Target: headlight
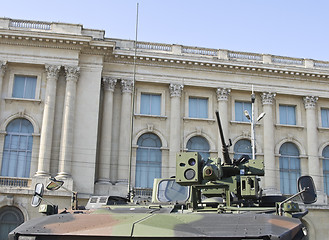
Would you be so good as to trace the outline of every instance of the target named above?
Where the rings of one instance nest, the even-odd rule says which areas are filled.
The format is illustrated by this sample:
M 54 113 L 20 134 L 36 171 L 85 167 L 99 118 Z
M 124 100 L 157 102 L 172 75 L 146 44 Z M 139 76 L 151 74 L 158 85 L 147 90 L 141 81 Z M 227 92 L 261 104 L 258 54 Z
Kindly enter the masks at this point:
M 34 236 L 19 236 L 18 240 L 36 240 L 36 237 Z

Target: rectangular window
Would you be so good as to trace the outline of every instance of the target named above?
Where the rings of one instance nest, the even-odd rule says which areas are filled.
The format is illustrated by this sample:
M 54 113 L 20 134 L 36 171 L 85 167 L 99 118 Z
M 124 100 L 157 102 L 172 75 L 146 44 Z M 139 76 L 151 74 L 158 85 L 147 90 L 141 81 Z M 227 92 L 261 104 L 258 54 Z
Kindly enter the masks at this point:
M 321 115 L 322 127 L 329 128 L 329 109 L 321 109 Z
M 13 88 L 12 97 L 16 98 L 35 99 L 36 85 L 37 81 L 37 77 L 35 76 L 29 76 L 15 75 L 14 78 L 14 83 Z
M 236 101 L 235 104 L 235 121 L 244 122 L 249 122 L 249 121 L 246 116 L 245 117 L 244 111 L 247 110 L 251 118 L 252 114 L 252 106 L 250 102 L 244 102 Z
M 289 125 L 296 125 L 296 108 L 295 106 L 283 105 L 279 105 L 280 123 L 280 124 Z
M 207 98 L 203 98 L 189 97 L 189 117 L 192 118 L 208 118 L 208 100 Z
M 329 194 L 329 158 L 325 158 L 323 161 L 323 171 L 324 181 L 325 191 L 328 196 Z
M 142 93 L 141 96 L 141 100 L 140 113 L 142 114 L 149 115 L 153 115 L 160 116 L 161 114 L 161 95 L 154 94 L 150 94 Z

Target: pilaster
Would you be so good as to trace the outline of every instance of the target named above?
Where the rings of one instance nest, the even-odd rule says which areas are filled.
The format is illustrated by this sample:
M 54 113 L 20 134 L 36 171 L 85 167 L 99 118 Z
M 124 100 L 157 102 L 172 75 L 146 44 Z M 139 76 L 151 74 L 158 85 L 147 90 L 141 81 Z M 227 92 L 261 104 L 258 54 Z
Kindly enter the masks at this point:
M 59 65 L 46 65 L 45 67 L 47 75 L 47 81 L 45 97 L 44 110 L 42 124 L 40 140 L 40 144 L 38 162 L 38 171 L 36 172 L 36 176 L 50 176 L 50 163 L 52 143 L 52 139 L 54 122 L 54 118 L 56 98 L 56 94 L 57 82 L 59 73 L 61 66 Z
M 171 83 L 169 86 L 170 96 L 171 97 L 170 102 L 171 103 L 170 108 L 170 126 L 169 149 L 169 174 L 171 175 L 175 175 L 176 159 L 176 154 L 180 151 L 181 143 L 181 97 L 184 85 L 180 84 L 175 84 Z
M 0 61 L 0 78 L 1 82 L 4 75 L 7 68 L 7 62 L 5 61 Z
M 261 96 L 263 106 L 263 110 L 266 114 L 263 121 L 264 127 L 263 126 L 264 151 L 265 179 L 264 193 L 268 195 L 279 193 L 277 186 L 277 176 L 276 172 L 275 153 L 274 131 L 273 110 L 273 103 L 275 99 L 276 93 L 268 92 L 263 92 Z
M 3 80 L 7 67 L 7 62 L 5 61 L 0 61 L 0 99 L 2 95 L 2 88 Z
M 63 114 L 62 129 L 60 149 L 59 160 L 59 169 L 58 178 L 66 178 L 71 177 L 72 158 L 73 148 L 73 144 L 74 114 L 75 110 L 76 88 L 77 83 L 80 73 L 80 68 L 76 66 L 65 66 L 66 80 L 66 85 L 64 105 Z
M 313 96 L 304 96 L 303 99 L 306 112 L 307 147 L 308 165 L 309 175 L 313 177 L 317 190 L 323 192 L 323 186 L 322 181 L 320 176 L 322 175 L 320 171 L 320 163 L 318 153 L 318 136 L 316 116 L 316 104 L 319 97 Z
M 110 77 L 103 77 L 102 81 L 102 85 L 104 90 L 103 107 L 102 122 L 102 127 L 100 147 L 100 154 L 98 174 L 98 178 L 97 183 L 102 183 L 108 184 L 112 178 L 116 179 L 117 171 L 116 166 L 113 165 L 111 157 L 112 133 L 113 108 L 113 94 L 117 81 L 118 80 Z
M 223 88 L 217 88 L 216 91 L 217 98 L 218 104 L 218 109 L 221 122 L 223 131 L 224 137 L 226 141 L 229 139 L 229 131 L 228 107 L 228 99 L 231 92 L 231 89 Z M 218 157 L 219 157 L 223 160 L 222 148 L 223 142 L 222 144 L 220 136 L 218 133 Z
M 134 81 L 132 80 L 121 79 L 121 90 L 122 94 L 121 99 L 121 104 L 120 127 L 119 150 L 119 155 L 117 161 L 113 164 L 117 166 L 118 172 L 116 181 L 122 183 L 126 183 L 128 179 L 130 159 L 130 155 L 131 151 L 130 149 L 131 145 L 132 117 L 132 94 L 134 90 Z

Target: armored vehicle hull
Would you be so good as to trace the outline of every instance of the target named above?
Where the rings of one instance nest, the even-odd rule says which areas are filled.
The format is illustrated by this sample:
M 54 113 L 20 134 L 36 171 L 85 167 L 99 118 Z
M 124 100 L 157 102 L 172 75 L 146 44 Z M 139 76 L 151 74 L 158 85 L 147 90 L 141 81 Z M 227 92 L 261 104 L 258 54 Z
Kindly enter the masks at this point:
M 303 227 L 299 219 L 292 218 L 268 214 L 247 213 L 243 214 L 216 214 L 208 212 L 191 212 L 184 210 L 173 213 L 173 207 L 138 207 L 128 206 L 123 208 L 110 208 L 78 213 L 67 213 L 55 215 L 34 219 L 25 223 L 13 231 L 9 236 L 10 240 L 46 240 L 58 239 L 62 240 L 75 239 L 128 239 L 132 238 L 141 239 L 191 239 L 231 239 L 235 240 L 246 239 L 279 239 L 281 240 L 302 239 L 304 235 L 302 229 Z

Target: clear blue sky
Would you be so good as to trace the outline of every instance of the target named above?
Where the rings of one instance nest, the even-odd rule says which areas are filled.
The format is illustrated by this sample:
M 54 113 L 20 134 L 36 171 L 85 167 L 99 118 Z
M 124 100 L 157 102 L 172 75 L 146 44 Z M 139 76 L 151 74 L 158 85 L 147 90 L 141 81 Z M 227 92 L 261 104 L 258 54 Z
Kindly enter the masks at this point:
M 82 24 L 86 28 L 102 29 L 106 31 L 106 37 L 129 39 L 135 39 L 136 3 L 139 2 L 139 23 L 138 40 L 145 41 L 224 49 L 260 53 L 264 53 L 285 56 L 307 58 L 329 61 L 329 1 L 323 0 L 197 0 L 87 0 L 56 0 L 52 1 L 40 0 L 0 0 L 0 17 L 6 17 L 16 19 L 23 19 L 72 23 Z

